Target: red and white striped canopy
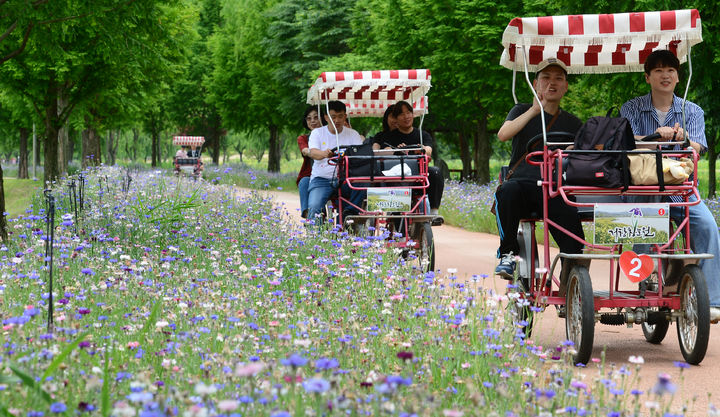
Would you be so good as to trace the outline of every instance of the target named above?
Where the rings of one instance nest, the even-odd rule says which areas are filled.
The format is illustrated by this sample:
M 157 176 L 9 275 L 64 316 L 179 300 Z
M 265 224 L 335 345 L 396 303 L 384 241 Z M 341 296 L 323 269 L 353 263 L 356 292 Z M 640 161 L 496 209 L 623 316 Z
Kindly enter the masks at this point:
M 205 140 L 203 136 L 173 136 L 173 145 L 180 146 L 202 146 Z
M 426 95 L 431 86 L 431 80 L 430 69 L 411 69 L 403 70 L 350 71 L 342 72 L 323 72 L 307 92 L 307 104 L 317 105 L 332 100 L 338 100 L 346 103 L 348 116 L 355 117 L 373 117 L 382 116 L 388 106 L 402 100 L 409 102 L 413 107 L 416 115 L 427 113 L 428 109 L 428 99 Z
M 524 70 L 524 57 L 528 56 L 528 70 L 534 72 L 537 64 L 546 58 L 557 57 L 567 65 L 569 73 L 601 73 L 641 71 L 646 58 L 653 50 L 668 49 L 674 52 L 681 62 L 685 62 L 690 47 L 703 41 L 700 16 L 696 9 L 686 10 L 589 15 L 549 16 L 512 19 L 504 32 L 502 42 L 504 48 L 500 64 L 509 69 Z

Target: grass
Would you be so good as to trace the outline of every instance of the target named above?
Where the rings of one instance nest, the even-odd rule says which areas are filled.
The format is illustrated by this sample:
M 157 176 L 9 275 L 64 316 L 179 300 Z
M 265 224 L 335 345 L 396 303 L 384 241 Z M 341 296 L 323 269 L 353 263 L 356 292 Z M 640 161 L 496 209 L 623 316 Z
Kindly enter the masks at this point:
M 10 217 L 16 217 L 25 211 L 30 205 L 33 195 L 42 188 L 42 183 L 39 181 L 35 181 L 28 179 L 21 180 L 12 178 L 4 178 L 3 184 L 5 195 L 5 201 L 6 205 L 5 210 Z
M 53 276 L 47 268 L 45 216 L 39 211 L 11 219 L 11 240 L 1 246 L 0 308 L 4 343 L 0 348 L 0 416 L 38 416 L 45 415 L 200 416 L 379 415 L 400 416 L 475 415 L 480 408 L 490 415 L 638 415 L 659 416 L 680 406 L 672 404 L 673 383 L 661 378 L 653 389 L 645 393 L 635 389 L 637 365 L 617 367 L 604 364 L 600 357 L 578 371 L 568 361 L 572 345 L 541 347 L 524 338 L 522 321 L 509 306 L 523 306 L 516 293 L 496 294 L 483 271 L 467 279 L 414 269 L 386 243 L 394 241 L 387 233 L 367 238 L 355 237 L 329 225 L 307 229 L 286 217 L 262 191 L 240 192 L 231 186 L 177 179 L 163 172 L 137 172 L 127 193 L 123 189 L 123 170 L 107 168 L 88 174 L 86 205 L 78 218 L 68 212 L 71 202 L 61 186 L 56 192 L 58 212 L 53 244 Z M 54 327 L 48 327 L 49 308 L 52 304 Z M 52 276 L 54 292 L 48 289 Z

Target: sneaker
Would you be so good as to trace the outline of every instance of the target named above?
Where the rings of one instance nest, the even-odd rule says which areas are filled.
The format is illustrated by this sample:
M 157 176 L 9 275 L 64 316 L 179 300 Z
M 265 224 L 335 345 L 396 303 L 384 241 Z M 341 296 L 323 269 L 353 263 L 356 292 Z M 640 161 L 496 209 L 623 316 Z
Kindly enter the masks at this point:
M 495 270 L 495 274 L 500 276 L 504 279 L 511 280 L 514 278 L 514 272 L 516 263 L 514 259 L 515 258 L 511 251 L 511 253 L 503 255 L 498 266 L 497 266 Z
M 711 323 L 716 323 L 720 322 L 720 307 L 710 307 L 710 319 Z

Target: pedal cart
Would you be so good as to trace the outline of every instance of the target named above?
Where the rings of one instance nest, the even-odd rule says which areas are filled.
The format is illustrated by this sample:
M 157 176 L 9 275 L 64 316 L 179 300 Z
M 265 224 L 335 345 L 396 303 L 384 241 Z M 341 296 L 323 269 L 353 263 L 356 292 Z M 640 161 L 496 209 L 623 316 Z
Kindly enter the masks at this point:
M 173 145 L 182 147 L 180 151 L 173 157 L 174 171 L 176 175 L 183 174 L 197 178 L 202 173 L 203 167 L 201 159 L 201 150 L 205 140 L 203 136 L 173 136 Z
M 427 197 L 429 156 L 425 155 L 421 147 L 398 150 L 373 150 L 370 143 L 358 146 L 352 146 L 337 150 L 336 162 L 339 180 L 353 190 L 365 190 L 368 196 L 362 207 L 353 206 L 360 212 L 356 215 L 343 217 L 343 208 L 352 205 L 348 196 L 339 191 L 334 214 L 341 225 L 352 227 L 356 233 L 385 240 L 388 246 L 397 249 L 403 259 L 423 271 L 433 270 L 435 263 L 434 241 L 431 227 L 433 221 L 442 217 L 431 215 Z M 306 103 L 319 106 L 338 99 L 346 104 L 348 117 L 382 117 L 387 107 L 403 99 L 411 104 L 416 116 L 421 116 L 420 127 L 428 108 L 427 92 L 430 88 L 430 71 L 425 69 L 395 70 L 340 72 L 323 72 L 308 91 Z
M 626 188 L 606 188 L 571 185 L 555 167 L 574 153 L 614 152 L 567 150 L 562 147 L 572 144 L 566 136 L 544 132 L 541 136 L 542 150 L 529 153 L 525 160 L 541 168 L 544 212 L 534 218 L 521 221 L 518 233 L 521 251 L 516 273 L 520 301 L 512 304 L 516 312 L 527 324 L 526 333 L 531 330 L 533 312 L 527 305 L 543 308 L 554 305 L 560 317 L 566 317 L 566 338 L 574 343 L 574 363 L 587 363 L 591 356 L 596 322 L 609 325 L 641 325 L 647 342 L 661 343 L 671 322 L 676 322 L 679 342 L 684 359 L 691 364 L 700 364 L 707 350 L 710 324 L 709 301 L 705 277 L 696 263 L 713 255 L 690 251 L 689 205 L 698 204 L 688 199 L 693 196 L 700 200 L 697 188 L 697 152 L 683 145 L 681 150 L 661 150 L 662 157 L 686 157 L 694 162 L 694 175 L 678 185 L 631 185 Z M 533 94 L 537 99 L 529 75 L 543 59 L 555 57 L 563 61 L 571 74 L 643 71 L 644 58 L 656 49 L 671 49 L 681 61 L 690 63 L 690 47 L 702 41 L 700 18 L 697 9 L 657 12 L 514 18 L 504 31 L 501 65 L 513 70 L 513 94 L 514 98 L 516 71 L 522 70 Z M 576 206 L 583 221 L 592 223 L 593 237 L 582 239 L 561 228 L 547 217 L 548 200 L 560 195 L 567 204 Z M 549 226 L 554 226 L 586 246 L 583 254 L 559 254 L 551 259 Z M 589 270 L 590 261 L 609 262 L 609 278 L 604 289 L 593 288 Z M 680 202 L 660 203 L 616 203 L 625 197 L 634 195 L 657 196 L 679 196 Z M 675 206 L 684 208 L 685 218 L 675 224 L 670 221 L 669 208 Z M 543 224 L 543 260 L 539 258 L 535 228 L 537 223 Z M 652 250 L 649 255 L 638 255 L 631 250 L 636 243 L 651 244 Z M 624 151 L 627 155 L 659 152 L 647 150 Z M 684 100 L 693 70 L 690 64 L 690 70 Z M 648 142 L 657 147 L 661 142 Z

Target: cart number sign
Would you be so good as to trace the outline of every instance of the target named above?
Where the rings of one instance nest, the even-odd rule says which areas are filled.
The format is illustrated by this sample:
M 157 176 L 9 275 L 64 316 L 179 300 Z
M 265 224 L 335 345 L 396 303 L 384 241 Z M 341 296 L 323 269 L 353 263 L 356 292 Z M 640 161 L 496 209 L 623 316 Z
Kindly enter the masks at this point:
M 629 203 L 603 204 L 597 203 L 594 208 L 594 244 L 635 244 L 639 243 L 648 244 L 663 244 L 668 242 L 669 236 L 669 203 L 653 203 L 637 204 Z
M 636 283 L 641 281 L 649 277 L 654 269 L 654 265 L 652 259 L 649 255 L 641 254 L 639 255 L 632 251 L 624 251 L 619 258 L 619 263 L 622 270 L 631 282 Z
M 412 193 L 410 188 L 367 188 L 367 201 L 368 211 L 399 212 L 407 212 L 411 210 L 411 201 Z

